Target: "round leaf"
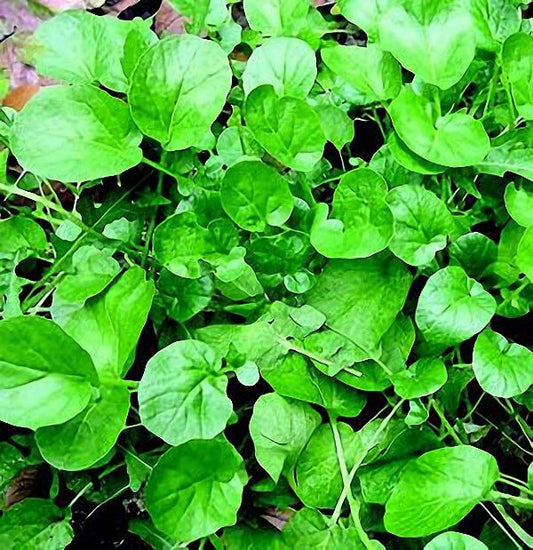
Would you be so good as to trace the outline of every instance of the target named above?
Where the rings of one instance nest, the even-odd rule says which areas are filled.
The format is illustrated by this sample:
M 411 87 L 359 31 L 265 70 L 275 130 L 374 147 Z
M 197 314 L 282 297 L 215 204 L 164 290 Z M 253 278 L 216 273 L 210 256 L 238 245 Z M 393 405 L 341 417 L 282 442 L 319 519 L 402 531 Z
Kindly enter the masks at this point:
M 525 347 L 515 343 L 510 343 L 501 335 L 488 329 L 478 336 L 475 344 L 472 364 L 475 376 L 483 390 L 492 395 L 499 397 L 508 398 L 524 393 L 533 382 L 533 353 Z
M 309 11 L 309 2 L 305 0 L 244 0 L 244 10 L 251 29 L 261 32 L 267 35 L 277 36 L 281 35 L 290 36 L 296 35 L 302 28 L 305 24 L 307 15 Z
M 293 209 L 294 200 L 286 181 L 272 168 L 260 161 L 245 161 L 228 168 L 221 185 L 220 196 L 223 208 L 230 218 L 243 229 L 254 232 L 264 231 L 268 225 L 275 226 L 282 226 L 289 218 Z
M 128 96 L 133 118 L 144 134 L 157 140 L 169 151 L 184 149 L 200 143 L 221 111 L 226 101 L 226 97 L 231 87 L 232 74 L 227 58 L 220 46 L 214 42 L 190 35 L 168 37 L 152 46 L 138 63 L 131 77 L 131 84 Z
M 394 384 L 395 392 L 404 399 L 414 399 L 432 394 L 442 387 L 446 382 L 448 377 L 446 368 L 442 360 L 431 358 L 422 358 L 417 361 L 407 369 L 395 374 L 392 379 Z
M 415 319 L 417 324 L 428 343 L 440 347 L 445 347 L 457 344 L 473 336 L 486 326 L 496 311 L 496 301 L 490 294 L 486 292 L 481 284 L 468 277 L 462 268 L 455 266 L 451 266 L 440 270 L 430 277 L 420 295 L 416 311 Z
M 469 115 L 460 112 L 439 116 L 430 100 L 422 96 L 417 95 L 410 87 L 404 87 L 400 94 L 389 106 L 389 112 L 396 131 L 403 142 L 416 154 L 433 163 L 453 167 L 462 167 L 480 163 L 490 150 L 490 142 L 482 123 Z M 459 142 L 462 147 L 456 147 Z
M 447 528 L 459 522 L 478 504 L 487 498 L 492 487 L 499 477 L 498 466 L 493 456 L 486 452 L 470 446 L 458 446 L 430 451 L 412 462 L 403 470 L 398 483 L 386 505 L 384 520 L 387 531 L 401 537 L 423 537 Z
M 170 444 L 176 446 L 194 439 L 211 439 L 223 431 L 232 412 L 232 403 L 226 395 L 227 377 L 221 373 L 221 363 L 212 348 L 205 343 L 194 340 L 185 340 L 171 344 L 153 356 L 147 364 L 138 391 L 141 420 L 147 428 Z
M 393 233 L 393 216 L 386 201 L 387 187 L 385 180 L 377 173 L 370 169 L 361 168 L 344 175 L 335 191 L 332 206 L 331 220 L 327 218 L 327 206 L 323 204 L 318 205 L 310 234 L 311 243 L 321 254 L 329 258 L 351 259 L 368 257 L 386 248 Z
M 243 84 L 244 90 L 247 95 L 256 88 L 263 85 L 272 85 L 279 96 L 290 96 L 304 99 L 309 93 L 314 84 L 317 73 L 315 53 L 311 47 L 304 41 L 296 38 L 281 37 L 271 39 L 261 46 L 254 50 L 247 63 L 243 76 Z
M 123 387 L 111 387 L 101 386 L 100 395 L 89 404 L 86 409 L 67 422 L 60 425 L 41 428 L 36 432 L 36 441 L 42 456 L 50 464 L 59 469 L 74 471 L 89 468 L 106 456 L 115 444 L 121 432 L 125 427 L 130 405 L 130 398 L 128 389 Z
M 0 379 L 0 419 L 16 426 L 27 427 L 35 430 L 41 427 L 62 423 L 72 418 L 84 409 L 91 397 L 92 387 L 98 384 L 97 374 L 88 354 L 56 324 L 46 319 L 27 316 L 0 321 L 0 363 L 2 367 L 2 375 Z
M 402 185 L 391 190 L 387 198 L 388 204 L 394 216 L 394 232 L 389 247 L 393 253 L 408 264 L 416 266 L 427 264 L 434 258 L 436 252 L 445 248 L 448 234 L 453 226 L 452 217 L 445 203 L 432 193 L 419 185 Z
M 424 548 L 424 550 L 488 550 L 488 548 L 485 544 L 471 536 L 457 532 L 447 532 L 439 535 L 429 542 Z
M 233 447 L 223 437 L 207 441 L 191 441 L 179 447 L 171 449 L 160 458 L 153 470 L 146 487 L 145 500 L 147 509 L 156 527 L 176 541 L 188 542 L 212 534 L 222 527 L 235 524 L 237 512 L 241 503 L 243 487 L 246 483 L 247 478 L 242 459 Z
M 140 163 L 142 156 L 139 146 L 142 136 L 131 119 L 127 105 L 103 91 L 90 85 L 78 86 L 50 86 L 44 88 L 28 102 L 24 108 L 16 117 L 11 130 L 10 145 L 12 152 L 24 169 L 44 178 L 68 182 L 80 182 L 119 174 Z
M 312 108 L 303 100 L 289 97 L 279 98 L 272 86 L 262 86 L 257 88 L 249 95 L 245 105 L 245 119 L 248 126 L 261 146 L 265 148 L 271 155 L 284 164 L 295 170 L 305 172 L 312 171 L 314 167 L 321 158 L 326 141 L 319 117 Z
M 533 183 L 525 183 L 524 185 L 517 188 L 515 183 L 511 182 L 506 186 L 504 197 L 505 201 L 505 205 L 511 217 L 521 226 L 528 227 L 533 225 Z

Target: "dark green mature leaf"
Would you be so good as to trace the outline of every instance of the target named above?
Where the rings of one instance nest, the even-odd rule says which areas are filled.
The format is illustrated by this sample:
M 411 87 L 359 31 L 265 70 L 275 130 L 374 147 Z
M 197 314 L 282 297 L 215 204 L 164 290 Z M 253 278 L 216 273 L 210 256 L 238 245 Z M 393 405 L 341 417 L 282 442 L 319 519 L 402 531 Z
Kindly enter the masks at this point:
M 527 276 L 530 281 L 533 281 L 533 226 L 527 228 L 522 237 L 518 246 L 516 256 L 516 262 L 521 271 Z
M 156 527 L 176 541 L 191 541 L 213 533 L 222 527 L 236 523 L 236 515 L 241 503 L 243 487 L 248 482 L 242 459 L 235 449 L 223 438 L 220 437 L 209 441 L 192 441 L 168 451 L 162 456 L 154 468 L 146 487 L 146 507 Z
M 282 226 L 288 219 L 292 213 L 294 200 L 287 183 L 274 169 L 259 161 L 245 161 L 234 165 L 227 170 L 221 186 L 221 202 L 225 211 L 234 222 L 245 230 L 256 232 L 264 231 L 268 225 L 275 226 Z
M 300 99 L 289 97 L 279 98 L 272 86 L 262 86 L 257 88 L 249 95 L 245 105 L 245 117 L 246 123 L 261 146 L 265 148 L 268 153 L 284 164 L 297 171 L 310 172 L 321 158 L 326 140 L 318 115 L 314 111 L 306 102 Z
M 490 294 L 486 292 L 481 284 L 470 278 L 466 274 L 460 267 L 451 266 L 440 270 L 430 277 L 422 291 L 417 306 L 415 319 L 418 326 L 427 342 L 434 347 L 442 348 L 459 343 L 471 337 L 483 329 L 489 322 L 496 310 L 496 301 Z
M 387 187 L 385 180 L 377 173 L 367 168 L 361 168 L 344 175 L 336 188 L 332 204 L 332 218 L 328 219 L 328 209 L 326 204 L 319 204 L 316 209 L 310 236 L 311 244 L 324 256 L 330 258 L 365 258 L 383 250 L 390 241 L 393 231 L 393 216 L 386 201 Z
M 243 76 L 243 87 L 246 94 L 263 85 L 269 85 L 274 87 L 275 91 L 280 97 L 287 96 L 299 98 L 306 98 L 314 84 L 317 73 L 315 53 L 307 43 L 300 39 L 283 37 L 269 39 L 265 44 L 254 50 L 247 63 Z
M 302 450 L 321 421 L 320 415 L 305 403 L 284 398 L 274 393 L 262 395 L 255 404 L 249 428 L 254 445 L 256 458 L 260 465 L 267 471 L 274 481 L 278 482 L 280 475 L 292 476 L 292 472 Z
M 307 303 L 326 315 L 328 326 L 346 336 L 358 346 L 372 352 L 382 337 L 392 324 L 404 304 L 411 281 L 411 277 L 404 264 L 388 254 L 384 253 L 367 259 L 347 261 L 330 261 L 323 272 L 318 278 L 316 286 L 308 294 Z
M 13 153 L 23 168 L 41 177 L 67 182 L 85 181 L 118 174 L 138 164 L 143 157 L 139 146 L 142 137 L 131 118 L 127 105 L 123 102 L 92 86 L 79 86 L 51 86 L 44 88 L 28 102 L 22 112 L 17 115 L 11 131 L 10 145 Z
M 173 151 L 200 144 L 224 106 L 231 84 L 231 72 L 228 61 L 222 49 L 216 43 L 190 35 L 168 37 L 151 47 L 138 63 L 131 77 L 131 84 L 128 94 L 132 117 L 144 134 L 159 141 L 166 150 Z
M 19 317 L 8 320 L 0 321 L 0 364 L 2 368 L 2 375 L 0 379 L 0 417 L 2 421 L 18 426 L 34 429 L 64 422 L 72 418 L 85 408 L 91 396 L 93 386 L 98 385 L 98 377 L 88 354 L 55 323 L 38 317 Z
M 513 97 L 518 111 L 521 116 L 528 120 L 533 119 L 533 37 L 524 33 L 518 33 L 511 36 L 505 41 L 502 52 L 502 66 L 511 85 Z
M 342 14 L 348 19 L 364 29 L 384 50 L 389 51 L 408 69 L 428 83 L 438 86 L 444 90 L 458 82 L 465 73 L 474 57 L 476 40 L 476 30 L 468 4 L 459 0 L 422 0 L 415 2 L 408 0 L 387 0 L 383 1 L 371 0 L 339 0 L 339 6 Z
M 131 365 L 139 337 L 148 317 L 154 294 L 154 285 L 152 281 L 147 281 L 145 270 L 135 265 L 127 271 L 102 293 L 87 300 L 82 308 L 64 314 L 56 321 L 62 326 L 63 330 L 73 338 L 89 353 L 100 376 L 122 377 Z
M 98 396 L 91 401 L 86 409 L 70 420 L 60 425 L 41 428 L 36 432 L 36 442 L 44 459 L 58 469 L 75 471 L 89 468 L 106 456 L 115 444 L 121 431 L 124 429 L 130 406 L 130 398 L 128 389 L 124 387 L 110 387 L 102 386 Z
M 431 192 L 418 185 L 403 185 L 395 188 L 389 193 L 387 200 L 394 217 L 394 232 L 389 247 L 394 254 L 407 263 L 415 266 L 427 264 L 434 258 L 436 252 L 445 248 L 448 235 L 452 229 L 453 225 L 452 217 L 444 202 Z
M 370 44 L 366 47 L 336 45 L 332 47 L 324 48 L 321 52 L 322 60 L 331 71 L 340 77 L 358 93 L 362 95 L 362 102 L 367 103 L 392 99 L 397 96 L 400 91 L 402 82 L 400 66 L 390 53 L 383 51 L 375 45 Z
M 35 498 L 26 498 L 5 512 L 0 519 L 0 546 L 7 550 L 43 550 L 65 548 L 72 541 L 74 534 L 72 529 L 61 510 L 48 500 Z
M 387 502 L 384 520 L 386 529 L 390 532 L 402 537 L 421 537 L 443 530 L 457 523 L 471 511 L 475 505 L 488 498 L 493 485 L 500 476 L 496 460 L 488 453 L 470 446 L 457 446 L 428 452 L 409 464 L 402 473 L 398 484 Z
M 172 344 L 160 351 L 149 360 L 139 387 L 139 402 L 141 419 L 145 427 L 175 447 L 194 439 L 211 439 L 223 431 L 232 412 L 232 403 L 226 395 L 227 378 L 221 371 L 221 363 L 213 349 L 205 343 L 193 340 L 186 340 Z
M 406 86 L 395 100 L 389 105 L 389 112 L 396 131 L 403 142 L 416 154 L 433 163 L 453 167 L 468 166 L 481 163 L 490 149 L 490 142 L 481 122 L 462 112 L 457 112 L 440 116 L 431 102 L 426 98 L 416 94 L 412 88 Z M 461 148 L 457 147 L 457 142 L 461 142 Z
M 509 343 L 506 338 L 490 329 L 487 329 L 478 336 L 475 345 L 472 366 L 477 380 L 484 391 L 498 397 L 512 397 L 524 393 L 533 383 L 533 353 L 525 347 L 515 343 Z
M 32 39 L 31 48 L 31 60 L 40 74 L 75 84 L 90 84 L 98 82 L 107 88 L 121 92 L 127 92 L 128 81 L 122 65 L 126 41 L 130 33 L 135 33 L 140 39 L 137 43 L 137 60 L 151 44 L 157 41 L 157 37 L 150 29 L 148 22 L 137 18 L 131 22 L 112 17 L 100 17 L 85 11 L 66 11 L 41 24 Z

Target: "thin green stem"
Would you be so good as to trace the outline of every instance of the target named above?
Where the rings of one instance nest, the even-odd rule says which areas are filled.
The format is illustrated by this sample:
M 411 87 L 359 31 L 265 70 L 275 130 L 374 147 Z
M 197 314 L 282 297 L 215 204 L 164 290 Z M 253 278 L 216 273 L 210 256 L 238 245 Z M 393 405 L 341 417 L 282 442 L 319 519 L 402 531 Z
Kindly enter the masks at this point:
M 374 119 L 377 124 L 379 128 L 384 141 L 387 141 L 387 137 L 386 132 L 383 125 L 380 117 L 375 106 L 372 106 L 371 108 Z
M 77 501 L 93 486 L 93 482 L 89 482 L 78 492 L 68 505 L 67 508 L 72 508 Z
M 527 494 L 532 495 L 533 495 L 533 491 L 524 485 L 515 482 L 509 479 L 505 478 L 504 479 L 502 474 L 502 476 L 501 483 L 505 483 L 505 484 L 513 487 Z
M 484 503 L 481 503 L 481 505 L 485 510 L 487 513 L 505 534 L 514 545 L 514 546 L 520 550 L 521 546 L 519 545 L 511 534 L 507 529 L 503 523 L 498 520 L 495 516 Z
M 141 162 L 149 166 L 162 173 L 174 178 L 175 180 L 179 180 L 179 176 L 168 169 L 164 166 L 159 163 L 153 161 L 144 157 L 143 158 Z
M 105 386 L 116 387 L 125 387 L 132 390 L 136 390 L 139 386 L 139 382 L 130 380 L 120 379 L 115 379 L 110 377 L 106 377 L 100 376 L 100 380 L 101 384 Z
M 496 498 L 504 499 L 509 502 L 514 506 L 525 509 L 533 510 L 533 501 L 530 499 L 496 491 L 491 494 Z
M 448 433 L 454 440 L 457 445 L 462 445 L 464 444 L 456 432 L 447 419 L 444 413 L 434 399 L 431 403 L 431 405 L 439 417 L 443 425 Z
M 437 112 L 438 116 L 441 117 L 442 115 L 441 105 L 440 94 L 439 89 L 435 86 L 434 85 L 432 89 L 433 97 L 433 102 Z

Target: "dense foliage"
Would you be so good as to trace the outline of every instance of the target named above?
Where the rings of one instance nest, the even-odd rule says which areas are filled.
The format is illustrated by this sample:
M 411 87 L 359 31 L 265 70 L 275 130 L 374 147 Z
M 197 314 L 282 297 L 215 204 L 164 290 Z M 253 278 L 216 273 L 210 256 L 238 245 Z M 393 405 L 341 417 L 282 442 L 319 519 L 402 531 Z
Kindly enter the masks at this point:
M 129 522 L 125 547 L 178 548 L 253 549 L 501 549 L 533 547 L 525 528 L 533 509 L 532 411 L 533 197 L 533 31 L 520 0 L 339 0 L 317 9 L 306 0 L 172 1 L 186 17 L 187 34 L 157 37 L 149 20 L 121 20 L 80 11 L 63 12 L 39 26 L 26 53 L 39 73 L 58 82 L 41 89 L 18 113 L 6 107 L 1 112 L 0 191 L 4 199 L 0 224 L 0 394 L 0 486 L 8 493 L 29 470 L 40 480 L 22 498 L 6 501 L 0 521 L 0 548 L 21 550 L 111 547 L 83 542 L 87 511 L 121 510 Z

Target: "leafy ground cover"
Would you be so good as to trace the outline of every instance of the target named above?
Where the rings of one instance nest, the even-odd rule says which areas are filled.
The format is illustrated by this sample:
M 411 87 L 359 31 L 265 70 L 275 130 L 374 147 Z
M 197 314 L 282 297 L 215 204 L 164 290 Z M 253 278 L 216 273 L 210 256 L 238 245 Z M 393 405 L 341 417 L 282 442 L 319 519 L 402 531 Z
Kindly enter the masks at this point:
M 525 3 L 514 0 L 342 0 L 310 4 L 307 0 L 173 1 L 186 33 L 154 32 L 153 18 L 111 17 L 85 11 L 64 11 L 40 24 L 24 48 L 25 58 L 46 85 L 19 106 L 0 110 L 0 307 L 0 487 L 4 494 L 0 527 L 0 548 L 22 550 L 95 548 L 360 549 L 492 550 L 533 547 L 527 528 L 533 509 L 532 429 L 533 179 L 533 31 Z

